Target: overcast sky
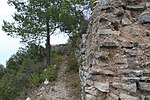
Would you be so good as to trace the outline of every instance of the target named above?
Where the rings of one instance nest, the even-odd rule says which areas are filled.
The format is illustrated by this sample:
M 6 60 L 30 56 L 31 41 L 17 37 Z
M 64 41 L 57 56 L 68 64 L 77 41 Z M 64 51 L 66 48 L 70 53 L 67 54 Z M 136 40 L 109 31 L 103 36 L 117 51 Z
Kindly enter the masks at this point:
M 10 58 L 10 56 L 16 53 L 19 47 L 21 47 L 21 44 L 19 42 L 20 40 L 16 38 L 14 38 L 7 36 L 7 35 L 3 30 L 2 32 L 2 27 L 1 27 L 3 23 L 3 20 L 9 21 L 9 22 L 13 21 L 12 16 L 15 11 L 14 7 L 12 7 L 8 6 L 7 1 L 8 0 L 0 0 L 0 64 L 1 64 L 5 65 L 6 61 Z M 66 35 L 62 34 L 55 36 L 51 36 L 51 44 L 62 44 L 67 42 L 68 38 Z

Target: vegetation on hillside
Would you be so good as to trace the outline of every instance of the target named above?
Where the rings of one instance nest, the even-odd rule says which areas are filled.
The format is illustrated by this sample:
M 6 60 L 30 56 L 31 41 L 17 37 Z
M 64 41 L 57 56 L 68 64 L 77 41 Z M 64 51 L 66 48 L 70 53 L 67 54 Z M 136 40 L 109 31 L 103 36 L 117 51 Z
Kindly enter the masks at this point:
M 68 74 L 68 76 L 73 76 L 73 79 L 78 80 L 70 85 L 73 86 L 74 93 L 79 95 L 80 89 L 79 80 L 78 73 L 79 66 L 76 59 L 74 55 L 80 41 L 82 34 L 86 33 L 88 21 L 85 11 L 85 10 L 89 10 L 90 0 L 61 0 L 49 0 L 45 1 L 39 0 L 20 0 L 22 1 L 14 0 L 8 0 L 8 4 L 15 7 L 16 11 L 13 16 L 14 22 L 10 23 L 11 22 L 4 21 L 3 25 L 3 29 L 6 33 L 12 37 L 20 37 L 22 43 L 27 43 L 27 46 L 25 48 L 21 48 L 18 52 L 10 57 L 6 64 L 6 68 L 2 65 L 0 65 L 0 100 L 15 100 L 19 99 L 20 100 L 24 99 L 27 95 L 29 90 L 40 85 L 46 78 L 52 81 L 56 79 L 59 62 L 63 54 L 58 52 L 54 52 L 50 45 L 50 35 L 57 33 L 57 29 L 68 34 L 69 38 L 69 49 L 68 53 L 71 59 L 68 62 L 68 66 L 66 71 Z M 35 44 L 39 44 L 46 40 L 46 48 Z M 72 77 L 68 77 L 69 80 Z M 51 55 L 51 60 L 50 58 Z
M 26 97 L 28 89 L 30 88 L 31 89 L 38 86 L 46 79 L 50 80 L 48 81 L 54 81 L 56 78 L 57 76 L 58 64 L 56 63 L 60 62 L 61 58 L 62 55 L 57 53 L 53 54 L 52 61 L 54 61 L 51 67 L 47 67 L 45 63 L 45 53 L 46 49 L 41 46 L 33 44 L 30 44 L 28 47 L 20 49 L 18 52 L 10 57 L 6 64 L 6 68 L 4 68 L 1 64 L 0 69 L 0 73 L 2 77 L 1 76 L 0 83 L 0 100 L 15 100 L 19 97 L 21 98 L 19 99 L 24 99 Z

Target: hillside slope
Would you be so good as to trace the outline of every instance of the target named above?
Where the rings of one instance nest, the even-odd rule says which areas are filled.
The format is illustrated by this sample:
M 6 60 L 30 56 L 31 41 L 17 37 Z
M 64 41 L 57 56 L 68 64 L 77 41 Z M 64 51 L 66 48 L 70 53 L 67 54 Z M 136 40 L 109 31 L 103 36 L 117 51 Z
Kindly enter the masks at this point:
M 42 84 L 30 94 L 31 100 L 75 100 L 73 95 L 71 96 L 69 92 L 70 92 L 69 89 L 70 91 L 70 87 L 67 87 L 66 80 L 67 75 L 65 71 L 66 71 L 67 61 L 67 56 L 63 57 L 63 58 L 59 67 L 58 75 L 56 81 L 53 82 L 48 84 L 49 85 Z

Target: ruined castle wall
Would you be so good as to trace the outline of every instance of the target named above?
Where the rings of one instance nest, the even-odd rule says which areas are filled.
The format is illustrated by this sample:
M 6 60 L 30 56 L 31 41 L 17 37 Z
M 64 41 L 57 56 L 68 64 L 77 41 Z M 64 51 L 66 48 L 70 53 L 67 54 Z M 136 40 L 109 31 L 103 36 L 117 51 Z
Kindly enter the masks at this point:
M 80 75 L 82 90 L 82 100 L 150 100 L 150 1 L 148 0 L 99 0 L 94 9 L 91 17 L 87 32 L 87 34 L 83 34 L 82 38 L 82 42 L 80 45 L 80 60 L 81 64 L 80 69 Z

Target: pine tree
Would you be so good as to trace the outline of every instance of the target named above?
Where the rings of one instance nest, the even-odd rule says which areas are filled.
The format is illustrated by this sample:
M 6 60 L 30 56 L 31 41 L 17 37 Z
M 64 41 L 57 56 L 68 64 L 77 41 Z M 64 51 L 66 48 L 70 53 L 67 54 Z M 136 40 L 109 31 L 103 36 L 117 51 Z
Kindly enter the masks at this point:
M 62 31 L 66 33 L 72 34 L 73 33 L 79 32 L 83 23 L 84 19 L 83 12 L 78 9 L 77 9 L 76 5 L 83 3 L 83 1 L 77 0 L 73 1 L 75 0 L 8 0 L 8 4 L 14 6 L 15 6 L 16 11 L 14 15 L 13 16 L 14 22 L 11 23 L 6 21 L 3 21 L 4 25 L 2 27 L 5 32 L 7 32 L 7 34 L 13 37 L 19 37 L 21 38 L 21 42 L 28 43 L 42 43 L 45 39 L 46 41 L 47 58 L 46 60 L 48 66 L 50 63 L 50 52 L 51 48 L 50 41 L 50 36 L 55 33 L 56 29 L 58 29 L 58 28 Z

